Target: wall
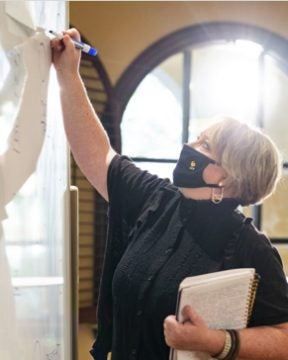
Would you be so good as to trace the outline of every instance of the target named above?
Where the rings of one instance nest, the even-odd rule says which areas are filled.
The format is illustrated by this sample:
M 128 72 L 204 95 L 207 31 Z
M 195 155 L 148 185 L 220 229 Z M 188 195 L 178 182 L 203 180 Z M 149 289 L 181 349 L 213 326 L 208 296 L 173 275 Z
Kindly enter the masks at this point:
M 215 21 L 233 21 L 242 22 L 266 28 L 288 38 L 287 20 L 288 16 L 288 2 L 253 1 L 249 2 L 243 1 L 215 1 L 209 2 L 195 1 L 152 1 L 144 2 L 132 1 L 128 2 L 94 1 L 72 1 L 70 5 L 70 23 L 81 31 L 88 41 L 99 49 L 99 56 L 105 67 L 113 84 L 114 84 L 129 64 L 147 47 L 164 36 L 180 29 L 197 23 Z

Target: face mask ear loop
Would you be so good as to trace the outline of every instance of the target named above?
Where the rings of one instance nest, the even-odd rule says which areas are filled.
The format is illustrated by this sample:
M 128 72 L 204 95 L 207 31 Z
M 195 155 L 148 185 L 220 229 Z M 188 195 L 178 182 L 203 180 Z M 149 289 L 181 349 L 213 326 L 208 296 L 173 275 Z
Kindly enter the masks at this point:
M 213 187 L 212 189 L 211 196 L 211 201 L 215 204 L 219 204 L 223 200 L 224 192 L 224 187 L 216 187 L 218 188 Z

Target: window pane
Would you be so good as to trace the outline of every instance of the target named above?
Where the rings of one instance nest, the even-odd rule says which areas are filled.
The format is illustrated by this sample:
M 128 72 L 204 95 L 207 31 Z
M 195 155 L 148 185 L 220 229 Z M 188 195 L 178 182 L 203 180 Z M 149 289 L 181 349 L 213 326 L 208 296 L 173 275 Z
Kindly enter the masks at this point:
M 156 158 L 175 158 L 180 150 L 181 145 L 182 123 L 182 54 L 178 54 L 169 58 L 145 77 L 139 85 L 130 100 L 123 115 L 121 126 L 122 138 L 122 153 L 132 156 L 136 156 Z
M 287 76 L 279 67 L 275 61 L 270 57 L 266 56 L 265 59 L 265 92 L 263 104 L 264 104 L 264 129 L 274 140 L 279 148 L 286 162 L 288 161 L 288 123 L 287 119 L 288 105 L 287 99 L 288 91 L 288 81 Z
M 287 189 L 288 181 L 288 172 L 286 169 L 282 180 L 278 186 L 275 193 L 263 203 L 262 229 L 270 237 L 275 239 L 279 238 L 288 238 L 288 221 L 287 223 L 288 211 L 287 203 L 288 201 L 288 193 Z
M 286 274 L 287 280 L 288 282 L 288 245 L 287 243 L 285 244 L 278 244 L 274 245 L 277 249 L 281 257 L 285 274 Z
M 258 58 L 263 48 L 252 42 L 239 40 L 232 43 L 219 44 L 193 49 L 192 54 L 191 72 L 192 76 L 190 87 L 191 98 L 190 101 L 191 111 L 190 118 L 189 141 L 193 139 L 199 132 L 199 127 L 205 125 L 205 121 L 199 119 L 207 119 L 219 114 L 225 114 L 253 124 L 256 120 L 258 100 Z
M 157 175 L 162 178 L 168 178 L 172 183 L 172 174 L 176 164 L 170 163 L 149 162 L 135 162 L 136 165 L 143 170 L 147 170 L 148 171 L 152 174 Z

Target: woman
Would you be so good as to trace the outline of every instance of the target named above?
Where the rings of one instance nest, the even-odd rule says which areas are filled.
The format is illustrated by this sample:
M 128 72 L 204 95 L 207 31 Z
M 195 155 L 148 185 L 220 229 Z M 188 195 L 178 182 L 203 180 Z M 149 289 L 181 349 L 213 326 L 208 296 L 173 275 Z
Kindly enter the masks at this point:
M 233 359 L 238 352 L 239 359 L 266 359 L 283 360 L 288 358 L 288 290 L 279 255 L 264 235 L 259 232 L 236 209 L 239 204 L 251 204 L 260 201 L 272 192 L 279 178 L 279 156 L 271 140 L 259 132 L 232 119 L 225 119 L 206 129 L 195 143 L 184 146 L 173 175 L 174 184 L 138 169 L 128 158 L 118 155 L 111 147 L 107 136 L 87 97 L 78 71 L 80 56 L 70 38 L 79 39 L 79 33 L 74 29 L 65 32 L 62 43 L 56 39 L 51 42 L 54 63 L 60 86 L 65 128 L 75 158 L 82 170 L 101 195 L 109 202 L 109 228 L 98 310 L 98 336 L 91 353 L 96 360 L 106 359 L 112 349 L 112 360 L 143 359 L 148 360 L 169 358 L 169 346 L 184 350 L 200 350 L 222 359 Z M 233 334 L 222 330 L 209 329 L 191 307 L 185 309 L 185 324 L 178 323 L 174 317 L 178 287 L 181 280 L 186 277 L 236 267 L 255 267 L 262 278 L 249 327 Z

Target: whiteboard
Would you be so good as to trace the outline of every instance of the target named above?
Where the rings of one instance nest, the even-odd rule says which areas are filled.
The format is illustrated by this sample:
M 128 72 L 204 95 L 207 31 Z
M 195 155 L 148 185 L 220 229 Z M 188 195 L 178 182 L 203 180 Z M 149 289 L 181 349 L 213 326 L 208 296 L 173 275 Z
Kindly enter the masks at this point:
M 0 6 L 0 205 L 0 355 L 1 360 L 71 360 L 70 293 L 68 213 L 69 201 L 68 190 L 69 186 L 68 175 L 69 161 L 68 150 L 61 118 L 61 112 L 56 77 L 51 65 L 51 56 L 48 38 L 39 27 L 59 31 L 67 27 L 66 1 L 1 1 Z

